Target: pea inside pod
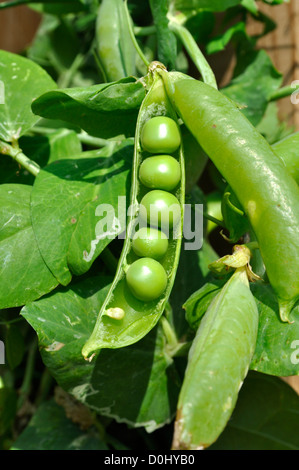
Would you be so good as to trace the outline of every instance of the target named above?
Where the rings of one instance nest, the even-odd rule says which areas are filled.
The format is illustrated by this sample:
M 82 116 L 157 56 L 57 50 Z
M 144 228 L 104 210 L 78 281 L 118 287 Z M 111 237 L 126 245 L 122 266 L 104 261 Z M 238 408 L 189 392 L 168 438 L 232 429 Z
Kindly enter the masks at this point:
M 139 176 L 141 183 L 145 186 L 152 189 L 159 189 L 169 191 L 171 191 L 175 189 L 179 183 L 181 178 L 181 171 L 179 162 L 173 157 L 169 155 L 160 155 L 156 156 L 151 156 L 144 160 L 140 167 Z
M 154 70 L 150 72 L 151 84 L 140 109 L 136 128 L 134 158 L 132 172 L 130 203 L 131 210 L 127 218 L 127 232 L 114 280 L 100 311 L 92 333 L 82 350 L 82 354 L 87 359 L 101 348 L 120 348 L 134 343 L 146 335 L 157 323 L 163 312 L 172 288 L 178 264 L 181 246 L 184 211 L 185 184 L 184 159 L 177 116 L 167 97 L 161 77 L 156 71 L 156 65 Z M 146 160 L 166 153 L 175 159 L 180 169 L 180 178 L 173 190 L 169 191 L 148 188 L 139 177 L 141 164 Z M 152 193 L 163 195 L 162 201 L 167 212 L 170 203 L 175 203 L 177 207 L 177 214 L 175 219 L 170 219 L 166 232 L 162 231 L 160 226 L 154 226 L 150 219 L 142 217 L 142 202 L 152 198 Z M 166 131 L 166 140 L 160 132 L 158 142 L 154 140 L 154 145 L 148 145 L 150 139 L 146 135 L 144 128 L 150 129 L 153 121 L 161 126 L 161 122 L 167 123 L 174 135 L 174 140 Z M 105 313 L 117 311 L 114 309 L 120 309 L 125 313 L 118 321 Z M 147 238 L 138 237 L 142 231 L 147 233 Z M 175 221 L 176 227 L 175 234 L 172 227 Z M 157 237 L 153 237 L 154 229 Z

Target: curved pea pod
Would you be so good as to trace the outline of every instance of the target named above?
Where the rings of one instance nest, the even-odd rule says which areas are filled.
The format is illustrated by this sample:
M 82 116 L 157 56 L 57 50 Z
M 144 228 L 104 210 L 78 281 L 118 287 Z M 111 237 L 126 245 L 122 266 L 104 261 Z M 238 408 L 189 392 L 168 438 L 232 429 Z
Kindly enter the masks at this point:
M 82 354 L 86 359 L 102 348 L 121 348 L 137 342 L 147 334 L 158 322 L 164 310 L 174 282 L 180 254 L 182 239 L 185 191 L 184 158 L 182 144 L 172 155 L 180 163 L 181 171 L 181 179 L 179 185 L 172 192 L 179 202 L 180 214 L 180 219 L 176 228 L 168 233 L 168 248 L 163 258 L 159 261 L 165 270 L 167 277 L 167 282 L 165 290 L 157 299 L 149 301 L 138 300 L 130 290 L 126 278 L 126 273 L 130 265 L 139 258 L 132 249 L 132 238 L 140 226 L 141 202 L 144 195 L 150 190 L 144 187 L 138 177 L 140 166 L 144 158 L 148 157 L 148 152 L 143 150 L 141 144 L 141 130 L 146 121 L 153 117 L 163 115 L 171 118 L 178 124 L 176 114 L 166 96 L 163 83 L 159 75 L 153 72 L 153 82 L 141 106 L 137 122 L 135 140 L 134 159 L 133 163 L 130 202 L 127 220 L 127 230 L 122 251 L 115 276 L 110 289 L 100 311 L 92 333 L 82 350 Z M 121 313 L 120 318 L 115 318 L 115 312 Z
M 289 317 L 292 309 L 299 298 L 299 188 L 284 164 L 265 139 L 240 111 L 237 106 L 220 92 L 206 84 L 194 79 L 183 79 L 174 72 L 162 72 L 168 94 L 178 114 L 231 187 L 240 203 L 256 236 L 269 280 L 278 298 L 281 321 L 290 321 Z
M 129 29 L 127 24 L 125 8 L 123 0 L 103 0 L 98 10 L 96 25 L 96 32 L 95 36 L 96 44 L 96 49 L 102 72 L 106 81 L 109 82 L 117 81 L 122 78 L 136 74 L 135 68 L 136 52 L 130 36 Z
M 245 268 L 239 268 L 231 277 L 212 301 L 200 324 L 189 352 L 188 362 L 178 402 L 173 443 L 173 448 L 179 450 L 198 450 L 206 448 L 216 441 L 224 429 L 234 409 L 238 396 L 239 391 L 247 374 L 255 349 L 258 327 L 258 311 L 256 303 L 250 289 Z

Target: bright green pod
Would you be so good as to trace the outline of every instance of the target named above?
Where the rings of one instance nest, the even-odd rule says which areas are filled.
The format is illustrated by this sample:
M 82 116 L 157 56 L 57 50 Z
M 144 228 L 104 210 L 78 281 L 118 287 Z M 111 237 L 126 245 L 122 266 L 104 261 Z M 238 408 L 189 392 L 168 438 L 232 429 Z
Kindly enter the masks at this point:
M 180 256 L 183 228 L 185 192 L 184 158 L 182 145 L 171 155 L 180 163 L 181 173 L 180 183 L 170 194 L 180 206 L 180 220 L 175 231 L 167 233 L 167 249 L 163 257 L 154 263 L 159 263 L 162 269 L 157 270 L 160 281 L 154 298 L 146 298 L 143 285 L 137 285 L 139 280 L 135 276 L 137 270 L 131 270 L 132 266 L 137 266 L 143 277 L 144 273 L 141 253 L 134 250 L 133 242 L 136 232 L 145 228 L 141 215 L 141 200 L 150 190 L 142 184 L 139 178 L 139 171 L 141 163 L 149 156 L 141 144 L 141 130 L 147 121 L 156 116 L 165 116 L 171 118 L 179 129 L 177 116 L 165 92 L 163 81 L 155 70 L 161 66 L 155 63 L 150 70 L 147 93 L 140 108 L 136 128 L 134 157 L 133 162 L 130 200 L 128 205 L 130 209 L 127 215 L 127 231 L 117 269 L 107 296 L 100 311 L 92 333 L 82 349 L 83 356 L 87 359 L 91 357 L 102 348 L 120 348 L 133 344 L 143 338 L 156 325 L 163 313 L 173 286 Z M 123 312 L 120 319 L 114 318 L 114 312 Z M 141 264 L 133 264 L 139 260 Z M 153 257 L 150 261 L 155 261 Z M 165 274 L 167 282 L 165 283 Z M 146 257 L 150 257 L 149 253 Z
M 281 321 L 290 321 L 291 310 L 299 298 L 299 188 L 284 164 L 265 139 L 241 112 L 239 108 L 219 91 L 204 83 L 190 78 L 182 79 L 181 74 L 163 72 L 163 76 L 169 97 L 182 120 L 210 158 L 232 189 L 240 203 L 255 233 L 269 280 L 278 298 Z
M 247 374 L 255 350 L 258 327 L 258 311 L 255 299 L 251 292 L 245 268 L 239 268 L 231 277 L 212 301 L 200 324 L 189 352 L 188 362 L 178 402 L 173 445 L 173 450 L 198 450 L 207 448 L 216 441 L 224 429 L 233 411 L 237 401 L 239 391 Z

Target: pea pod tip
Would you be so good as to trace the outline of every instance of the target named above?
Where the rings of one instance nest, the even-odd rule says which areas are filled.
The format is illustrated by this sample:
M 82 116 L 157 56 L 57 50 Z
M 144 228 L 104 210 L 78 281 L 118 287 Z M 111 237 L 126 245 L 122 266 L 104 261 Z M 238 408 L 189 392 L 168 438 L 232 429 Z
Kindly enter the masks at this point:
M 283 300 L 279 299 L 278 301 L 279 307 L 279 315 L 282 322 L 291 324 L 295 321 L 290 319 L 290 316 L 294 307 L 297 302 L 298 299 L 292 300 Z

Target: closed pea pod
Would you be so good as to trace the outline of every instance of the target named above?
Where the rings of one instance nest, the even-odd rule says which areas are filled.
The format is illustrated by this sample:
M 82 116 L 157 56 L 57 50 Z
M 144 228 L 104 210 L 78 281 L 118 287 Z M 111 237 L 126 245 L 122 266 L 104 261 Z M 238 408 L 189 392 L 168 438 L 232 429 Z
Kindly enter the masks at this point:
M 278 296 L 280 316 L 283 321 L 289 321 L 290 313 L 299 296 L 299 189 L 283 163 L 276 155 L 264 138 L 252 125 L 234 104 L 214 88 L 194 79 L 182 79 L 174 73 L 163 73 L 167 91 L 179 115 L 231 187 L 238 199 L 255 233 L 270 283 Z
M 250 289 L 245 267 L 236 270 L 211 303 L 200 324 L 189 352 L 188 363 L 178 401 L 173 444 L 173 449 L 200 450 L 208 447 L 217 440 L 224 429 L 234 409 L 238 396 L 239 391 L 247 374 L 255 348 L 258 328 L 258 312 L 256 303 Z
M 173 191 L 152 190 L 143 184 L 139 177 L 139 169 L 143 161 L 152 157 L 142 144 L 141 133 L 145 124 L 158 116 L 171 121 L 180 136 L 177 117 L 166 95 L 163 83 L 155 68 L 160 66 L 154 63 L 149 75 L 151 82 L 147 94 L 141 106 L 136 128 L 134 158 L 132 172 L 130 202 L 127 220 L 127 232 L 115 276 L 107 296 L 99 313 L 93 332 L 83 348 L 82 353 L 86 359 L 90 357 L 101 348 L 120 348 L 135 343 L 147 334 L 156 324 L 162 315 L 173 285 L 180 253 L 184 211 L 184 158 L 181 142 L 171 155 L 180 165 L 180 182 Z M 164 196 L 164 201 L 170 200 L 179 206 L 179 214 L 176 220 L 176 231 L 171 226 L 165 236 L 159 227 L 153 226 L 148 221 L 146 213 L 144 217 L 142 201 L 151 191 L 161 191 Z M 118 311 L 120 308 L 124 313 L 119 320 L 106 313 Z
M 130 75 L 134 75 L 135 71 L 135 62 L 136 52 L 133 44 L 131 40 L 126 18 L 125 9 L 123 0 L 102 0 L 101 5 L 99 6 L 96 23 L 96 48 L 100 64 L 104 77 L 107 82 L 113 82 Z

